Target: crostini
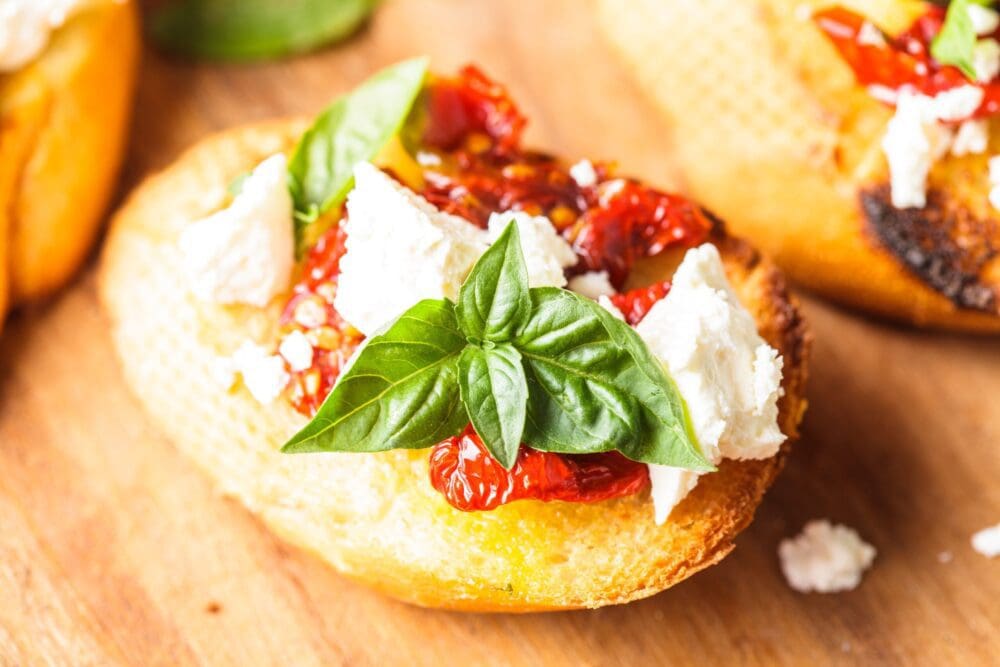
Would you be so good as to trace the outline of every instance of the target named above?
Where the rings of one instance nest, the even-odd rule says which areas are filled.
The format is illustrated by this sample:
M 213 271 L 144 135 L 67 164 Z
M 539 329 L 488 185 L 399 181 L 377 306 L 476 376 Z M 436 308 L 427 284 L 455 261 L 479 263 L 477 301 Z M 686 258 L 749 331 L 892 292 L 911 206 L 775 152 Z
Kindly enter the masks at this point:
M 779 270 L 700 206 L 613 173 L 611 165 L 583 160 L 571 164 L 520 145 L 525 119 L 502 87 L 471 66 L 451 77 L 430 76 L 419 58 L 388 67 L 311 121 L 278 122 L 235 129 L 204 140 L 137 188 L 114 218 L 102 259 L 100 290 L 127 380 L 151 416 L 184 453 L 286 539 L 319 555 L 343 574 L 418 605 L 481 611 L 526 611 L 591 607 L 627 602 L 659 592 L 725 557 L 779 470 L 803 414 L 808 333 Z
M 726 219 L 735 231 L 757 242 L 795 281 L 829 298 L 898 320 L 929 327 L 982 332 L 1000 332 L 1000 188 L 1000 161 L 989 167 L 1000 148 L 996 131 L 1000 62 L 998 13 L 985 3 L 961 0 L 949 6 L 909 0 L 778 0 L 677 2 L 598 0 L 599 22 L 642 86 L 668 116 L 678 138 L 674 150 L 686 190 Z
M 133 95 L 139 47 L 137 10 L 131 0 L 11 0 L 0 3 L 0 321 L 9 303 L 14 305 L 48 296 L 69 279 L 87 255 L 113 193 L 124 151 Z

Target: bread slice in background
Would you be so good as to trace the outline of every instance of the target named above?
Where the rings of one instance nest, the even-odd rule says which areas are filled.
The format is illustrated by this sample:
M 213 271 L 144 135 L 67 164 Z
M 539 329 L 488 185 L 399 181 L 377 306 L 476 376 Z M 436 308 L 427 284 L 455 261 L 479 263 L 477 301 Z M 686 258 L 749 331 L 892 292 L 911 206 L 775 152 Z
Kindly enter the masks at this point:
M 227 183 L 269 155 L 290 148 L 305 126 L 303 122 L 266 124 L 232 130 L 201 141 L 170 167 L 138 186 L 114 218 L 102 259 L 99 288 L 127 380 L 151 417 L 186 455 L 288 541 L 316 553 L 344 574 L 398 598 L 421 605 L 478 611 L 525 611 L 603 606 L 647 597 L 722 559 L 732 549 L 734 536 L 750 522 L 763 494 L 781 467 L 784 453 L 767 460 L 723 463 L 719 472 L 706 476 L 664 526 L 655 526 L 649 493 L 595 504 L 519 501 L 488 512 L 463 513 L 453 508 L 430 485 L 427 467 L 428 450 L 300 455 L 280 454 L 280 445 L 306 421 L 282 399 L 262 408 L 240 384 L 229 392 L 212 379 L 218 355 L 231 354 L 244 339 L 273 342 L 281 298 L 266 309 L 221 306 L 197 301 L 188 291 L 176 241 L 186 225 L 225 204 Z M 736 291 L 757 321 L 762 335 L 785 356 L 784 396 L 780 404 L 780 425 L 792 442 L 803 410 L 807 338 L 802 320 L 776 268 L 741 241 L 716 237 Z M 677 255 L 644 266 L 647 281 L 671 271 Z
M 128 134 L 139 54 L 139 31 L 137 10 L 133 2 L 103 1 L 91 2 L 53 33 L 50 43 L 37 59 L 14 73 L 0 74 L 0 261 L 0 284 L 8 285 L 12 304 L 46 297 L 70 279 L 86 256 L 99 229 L 116 186 Z
M 888 172 L 879 145 L 892 111 L 873 99 L 855 80 L 853 73 L 809 17 L 810 9 L 837 4 L 818 0 L 677 0 L 596 0 L 598 22 L 641 86 L 668 118 L 678 139 L 671 148 L 677 159 L 683 188 L 779 263 L 791 279 L 834 300 L 885 316 L 927 326 L 982 332 L 1000 332 L 1000 259 L 981 261 L 992 249 L 1000 250 L 1000 214 L 989 207 L 985 155 L 944 159 L 930 174 L 931 206 L 901 219 L 893 213 L 871 216 L 863 210 L 862 195 L 886 212 Z M 925 3 L 905 0 L 845 0 L 839 3 L 859 11 L 892 34 L 906 28 L 926 7 Z M 994 294 L 992 305 L 980 309 L 947 295 L 966 271 L 976 295 Z M 916 233 L 942 237 L 941 244 L 929 252 L 911 240 Z M 990 155 L 1000 152 L 1000 138 L 993 123 Z M 941 266 L 956 270 L 942 279 Z

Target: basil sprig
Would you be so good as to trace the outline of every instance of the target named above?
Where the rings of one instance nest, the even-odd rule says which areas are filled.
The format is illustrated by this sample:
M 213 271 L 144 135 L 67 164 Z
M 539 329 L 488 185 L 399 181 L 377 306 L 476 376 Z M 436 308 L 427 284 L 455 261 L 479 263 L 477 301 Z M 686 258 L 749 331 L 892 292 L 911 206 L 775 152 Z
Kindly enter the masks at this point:
M 977 37 L 969 10 L 970 5 L 974 4 L 988 6 L 992 4 L 990 0 L 951 0 L 941 30 L 931 42 L 931 54 L 940 64 L 958 67 L 970 80 L 976 81 L 976 74 L 973 64 L 973 58 Z
M 266 59 L 311 50 L 347 37 L 355 31 L 375 8 L 376 0 L 171 0 L 150 11 L 150 32 L 155 41 L 168 50 L 194 57 L 227 60 L 247 60 Z
M 460 289 L 457 305 L 446 299 L 421 301 L 366 342 L 343 373 L 312 421 L 282 447 L 284 452 L 375 452 L 398 448 L 423 448 L 460 433 L 469 421 L 493 457 L 508 469 L 514 465 L 521 443 L 539 450 L 575 454 L 616 450 L 633 460 L 703 471 L 715 469 L 701 454 L 683 401 L 671 379 L 634 330 L 594 302 L 572 292 L 550 287 L 529 289 L 527 271 L 516 225 L 512 222 L 480 259 Z
M 353 183 L 353 169 L 359 162 L 372 160 L 400 129 L 410 112 L 421 90 L 427 74 L 428 58 L 415 58 L 395 64 L 377 73 L 348 94 L 339 98 L 320 114 L 300 139 L 289 162 L 289 187 L 294 203 L 297 239 L 301 242 L 304 229 L 322 214 L 343 202 Z

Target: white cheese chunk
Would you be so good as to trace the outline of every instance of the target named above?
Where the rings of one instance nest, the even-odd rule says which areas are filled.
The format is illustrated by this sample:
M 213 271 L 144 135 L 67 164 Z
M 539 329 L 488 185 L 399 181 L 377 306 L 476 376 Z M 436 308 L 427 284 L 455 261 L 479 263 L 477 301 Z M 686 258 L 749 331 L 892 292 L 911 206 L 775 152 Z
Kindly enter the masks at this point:
M 446 297 L 455 301 L 462 282 L 475 262 L 489 245 L 488 234 L 461 218 L 439 211 L 427 201 L 369 163 L 361 163 L 355 167 L 355 186 L 347 199 L 346 252 L 340 263 L 341 272 L 334 304 L 340 315 L 368 337 L 422 299 Z
M 987 557 L 992 558 L 1000 556 L 1000 524 L 998 524 L 979 531 L 972 536 L 971 543 L 974 549 L 979 553 Z
M 608 272 L 604 271 L 591 271 L 572 277 L 568 283 L 568 289 L 596 301 L 600 296 L 611 296 L 617 293 L 610 281 Z
M 883 33 L 875 25 L 866 20 L 862 25 L 858 33 L 856 41 L 859 45 L 876 46 L 884 46 L 886 43 Z
M 854 529 L 841 525 L 832 525 L 828 520 L 813 520 L 806 524 L 801 534 L 793 538 L 783 540 L 779 546 L 778 552 L 783 573 L 790 586 L 797 591 L 830 593 L 854 589 L 860 582 L 863 572 L 870 567 L 876 555 L 876 549 L 863 541 Z
M 569 170 L 569 174 L 579 187 L 589 187 L 593 186 L 597 183 L 598 177 L 595 169 L 593 165 L 589 160 L 583 159 L 571 166 Z
M 242 303 L 263 307 L 274 297 L 288 288 L 294 264 L 294 246 L 292 212 L 293 206 L 286 179 L 286 159 L 281 153 L 263 160 L 246 179 L 240 192 L 228 207 L 208 217 L 188 225 L 180 237 L 180 247 L 193 292 L 201 299 L 223 304 Z
M 951 153 L 956 156 L 984 153 L 987 149 L 989 138 L 987 121 L 980 119 L 964 121 L 958 128 L 951 146 Z
M 313 347 L 304 333 L 298 330 L 294 330 L 283 338 L 279 346 L 278 352 L 288 363 L 289 367 L 294 371 L 303 371 L 308 369 L 312 364 L 314 353 Z
M 290 377 L 286 370 L 284 361 L 281 356 L 269 354 L 268 350 L 251 342 L 245 342 L 237 350 L 232 357 L 233 367 L 242 377 L 244 384 L 255 399 L 262 404 L 269 404 L 277 398 L 288 384 Z
M 973 68 L 976 74 L 977 81 L 984 83 L 991 82 L 1000 72 L 1000 42 L 991 38 L 987 38 L 978 40 L 974 48 L 972 60 Z
M 709 243 L 687 252 L 672 280 L 672 288 L 666 297 L 655 304 L 635 329 L 653 353 L 666 365 L 687 405 L 698 441 L 705 456 L 715 463 L 723 458 L 742 459 L 766 458 L 775 454 L 785 438 L 777 424 L 777 402 L 782 393 L 781 384 L 783 360 L 759 335 L 753 317 L 739 302 L 728 281 L 717 249 Z M 680 501 L 675 490 L 694 488 L 689 478 L 678 479 L 678 472 L 668 473 L 651 466 L 651 479 L 673 480 L 664 483 L 667 490 L 660 495 L 654 480 L 653 495 L 658 520 L 666 518 L 673 506 L 667 503 Z
M 651 485 L 651 496 L 654 506 L 654 519 L 657 525 L 662 525 L 669 517 L 673 510 L 696 486 L 700 477 L 700 473 L 676 467 L 650 464 L 648 468 Z
M 1000 14 L 994 9 L 971 2 L 967 4 L 967 13 L 972 24 L 974 32 L 978 35 L 985 35 L 993 33 L 1000 25 Z
M 985 94 L 983 89 L 977 86 L 969 85 L 963 85 L 940 93 L 931 98 L 932 112 L 937 119 L 943 121 L 956 121 L 966 119 L 978 109 L 982 102 Z
M 488 222 L 488 235 L 491 243 L 496 240 L 512 220 L 516 223 L 525 259 L 530 287 L 562 287 L 568 284 L 563 269 L 577 263 L 577 257 L 571 246 L 559 234 L 546 216 L 534 216 L 518 211 L 509 211 L 504 213 L 492 213 Z
M 950 146 L 950 132 L 939 123 L 933 98 L 902 90 L 898 95 L 896 111 L 889 123 L 881 144 L 889 165 L 892 205 L 898 208 L 923 208 L 926 204 L 926 179 L 932 165 Z
M 0 0 L 0 72 L 20 69 L 40 55 L 47 45 L 52 32 L 60 27 L 85 4 L 84 0 Z

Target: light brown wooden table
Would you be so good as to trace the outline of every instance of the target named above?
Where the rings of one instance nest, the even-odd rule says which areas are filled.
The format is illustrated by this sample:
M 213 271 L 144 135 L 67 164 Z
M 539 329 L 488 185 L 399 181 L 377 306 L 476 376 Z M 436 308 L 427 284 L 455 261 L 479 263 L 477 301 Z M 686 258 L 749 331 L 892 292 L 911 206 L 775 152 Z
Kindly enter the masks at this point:
M 415 609 L 383 598 L 340 578 L 317 560 L 279 542 L 239 505 L 218 495 L 203 476 L 151 427 L 122 382 L 97 302 L 91 267 L 75 286 L 45 307 L 15 316 L 0 343 L 0 663 L 80 665 L 581 664 L 998 664 L 1000 660 L 1000 565 L 971 551 L 968 536 L 1000 519 L 1000 341 L 903 331 L 806 298 L 806 311 L 817 336 L 803 440 L 734 553 L 721 564 L 652 599 L 621 608 L 534 616 L 463 615 Z M 602 44 L 583 3 L 571 1 L 407 0 L 385 4 L 368 30 L 341 47 L 284 63 L 245 67 L 183 64 L 147 54 L 124 188 L 171 160 L 183 147 L 213 130 L 248 121 L 315 109 L 375 68 L 412 54 L 429 53 L 445 72 L 471 58 L 511 87 L 531 119 L 531 142 L 573 157 L 619 158 L 624 169 L 665 185 L 673 180 L 668 156 L 673 138 Z M 816 516 L 851 524 L 879 549 L 875 565 L 855 592 L 833 595 L 801 595 L 787 588 L 777 567 L 776 544 Z

